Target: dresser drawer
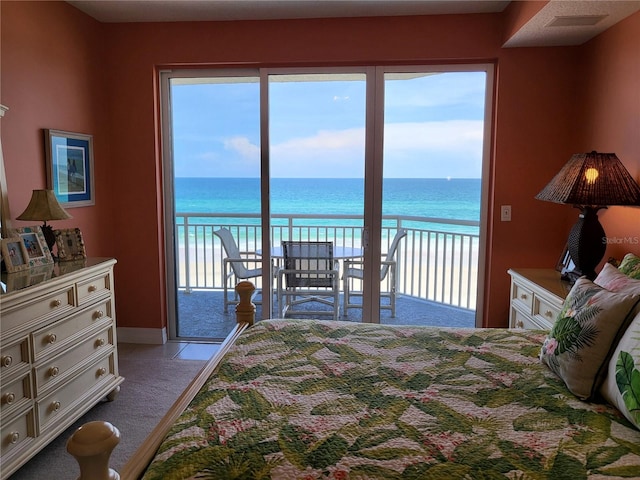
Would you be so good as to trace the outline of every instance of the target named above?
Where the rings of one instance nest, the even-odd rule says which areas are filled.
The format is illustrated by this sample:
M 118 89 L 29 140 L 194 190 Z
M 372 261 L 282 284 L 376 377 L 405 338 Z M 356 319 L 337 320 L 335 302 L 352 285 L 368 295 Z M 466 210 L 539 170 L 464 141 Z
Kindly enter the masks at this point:
M 519 283 L 513 281 L 512 286 L 512 302 L 521 306 L 524 311 L 531 312 L 533 304 L 533 291 Z
M 59 351 L 60 345 L 64 345 L 66 341 L 74 337 L 83 336 L 84 330 L 90 328 L 100 322 L 106 323 L 112 319 L 112 299 L 107 297 L 104 301 L 90 307 L 71 317 L 66 318 L 39 330 L 33 333 L 33 346 L 34 356 L 36 360 L 45 355 L 51 354 Z
M 28 323 L 42 319 L 49 318 L 53 320 L 69 314 L 76 308 L 75 297 L 75 286 L 72 285 L 45 295 L 29 302 L 19 305 L 19 308 L 10 308 L 2 311 L 2 328 L 3 334 L 9 333 L 15 328 L 19 328 Z
M 111 272 L 104 272 L 104 273 L 83 281 L 77 283 L 78 301 L 80 306 L 86 304 L 96 298 L 103 296 L 111 291 L 112 287 Z
M 28 366 L 30 361 L 28 337 L 24 337 L 19 340 L 5 347 L 4 344 L 0 350 L 0 378 L 4 378 L 19 370 Z
M 532 313 L 535 319 L 545 326 L 545 328 L 550 330 L 552 328 L 561 309 L 561 306 L 553 304 L 542 298 L 536 295 L 534 299 L 533 309 Z
M 39 431 L 42 432 L 49 428 L 56 420 L 64 421 L 68 413 L 79 406 L 87 403 L 95 394 L 94 390 L 103 384 L 115 378 L 115 353 L 113 352 L 107 356 L 100 359 L 66 384 L 61 388 L 36 402 L 36 407 L 38 419 Z
M 511 321 L 510 328 L 524 329 L 547 330 L 550 328 L 541 324 L 535 319 L 529 316 L 524 314 L 516 308 L 512 307 L 511 312 Z
M 89 358 L 93 357 L 99 352 L 108 350 L 114 347 L 113 325 L 109 326 L 99 331 L 91 333 L 89 336 L 71 349 L 65 349 L 62 354 L 46 361 L 39 365 L 34 369 L 35 373 L 35 387 L 37 395 L 42 395 L 45 389 L 53 388 L 73 374 L 85 364 Z
M 13 380 L 8 380 L 4 376 L 0 390 L 0 411 L 3 418 L 13 409 L 18 409 L 25 406 L 29 403 L 33 397 L 32 392 L 31 371 L 27 371 L 22 375 L 18 375 Z
M 13 419 L 6 422 L 3 421 L 0 427 L 0 437 L 1 441 L 0 448 L 0 454 L 4 463 L 6 456 L 21 449 L 28 446 L 34 439 L 36 434 L 34 410 L 31 408 L 18 415 Z

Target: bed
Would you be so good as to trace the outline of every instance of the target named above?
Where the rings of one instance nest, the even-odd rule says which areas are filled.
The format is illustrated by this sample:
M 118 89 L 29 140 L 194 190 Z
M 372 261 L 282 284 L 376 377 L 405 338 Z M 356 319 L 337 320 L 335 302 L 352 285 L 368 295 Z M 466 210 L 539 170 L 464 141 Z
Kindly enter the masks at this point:
M 291 479 L 494 478 L 533 479 L 640 478 L 640 408 L 633 396 L 640 386 L 640 310 L 639 297 L 627 292 L 615 293 L 594 284 L 578 281 L 557 322 L 586 314 L 579 333 L 566 326 L 551 332 L 502 329 L 463 329 L 359 324 L 343 321 L 279 319 L 261 321 L 251 327 L 250 284 L 242 281 L 239 324 L 220 350 L 122 471 L 122 478 L 164 479 L 203 478 Z M 588 322 L 607 322 L 600 333 L 608 344 L 604 349 L 598 338 L 586 343 L 586 356 L 568 346 L 566 332 L 573 332 L 572 340 L 589 338 Z M 577 362 L 578 377 L 593 366 L 587 365 L 594 357 L 596 365 L 591 383 L 581 384 L 564 371 Z M 568 353 L 569 364 L 554 365 L 561 349 Z M 624 316 L 613 329 L 608 311 Z M 583 311 L 577 307 L 576 298 L 585 303 Z M 618 397 L 605 390 L 617 387 Z M 600 356 L 592 349 L 607 350 Z

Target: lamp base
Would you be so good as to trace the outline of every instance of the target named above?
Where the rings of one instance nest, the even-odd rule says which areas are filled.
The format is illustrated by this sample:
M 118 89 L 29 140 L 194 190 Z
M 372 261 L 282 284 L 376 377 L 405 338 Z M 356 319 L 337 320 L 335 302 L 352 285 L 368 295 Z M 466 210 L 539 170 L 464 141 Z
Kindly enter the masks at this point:
M 53 228 L 45 223 L 45 224 L 41 226 L 41 229 L 43 233 L 45 240 L 53 258 L 56 258 L 53 254 L 53 247 L 55 243 L 55 235 L 53 231 Z
M 571 276 L 577 279 L 581 276 L 585 276 L 591 280 L 595 279 L 596 275 L 595 268 L 600 262 L 604 256 L 606 250 L 605 233 L 603 228 L 598 219 L 597 211 L 603 207 L 596 207 L 584 206 L 578 220 L 571 230 L 568 240 L 568 245 L 569 253 L 575 265 L 575 269 L 571 272 Z

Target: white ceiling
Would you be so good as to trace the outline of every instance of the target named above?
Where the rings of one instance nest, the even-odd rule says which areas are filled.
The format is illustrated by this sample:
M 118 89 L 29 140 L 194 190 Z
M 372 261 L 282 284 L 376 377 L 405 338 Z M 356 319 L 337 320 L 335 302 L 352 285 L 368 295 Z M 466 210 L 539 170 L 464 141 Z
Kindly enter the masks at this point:
M 68 0 L 70 4 L 98 20 L 106 23 L 137 22 L 215 21 L 285 19 L 349 17 L 455 14 L 494 13 L 503 11 L 510 1 L 470 0 Z M 579 45 L 600 33 L 619 21 L 640 9 L 640 0 L 552 0 L 507 41 L 505 46 L 510 47 L 567 45 Z

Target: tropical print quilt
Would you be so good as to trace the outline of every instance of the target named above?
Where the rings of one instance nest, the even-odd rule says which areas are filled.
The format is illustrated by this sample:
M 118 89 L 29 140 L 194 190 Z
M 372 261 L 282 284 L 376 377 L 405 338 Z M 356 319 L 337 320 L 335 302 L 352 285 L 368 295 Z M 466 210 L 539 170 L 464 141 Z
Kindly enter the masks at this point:
M 538 358 L 545 332 L 499 329 L 453 329 L 407 326 L 403 327 L 307 320 L 273 320 L 260 322 L 246 331 L 171 429 L 145 474 L 144 479 L 451 479 L 533 479 L 640 478 L 640 433 L 614 407 L 579 401 Z

